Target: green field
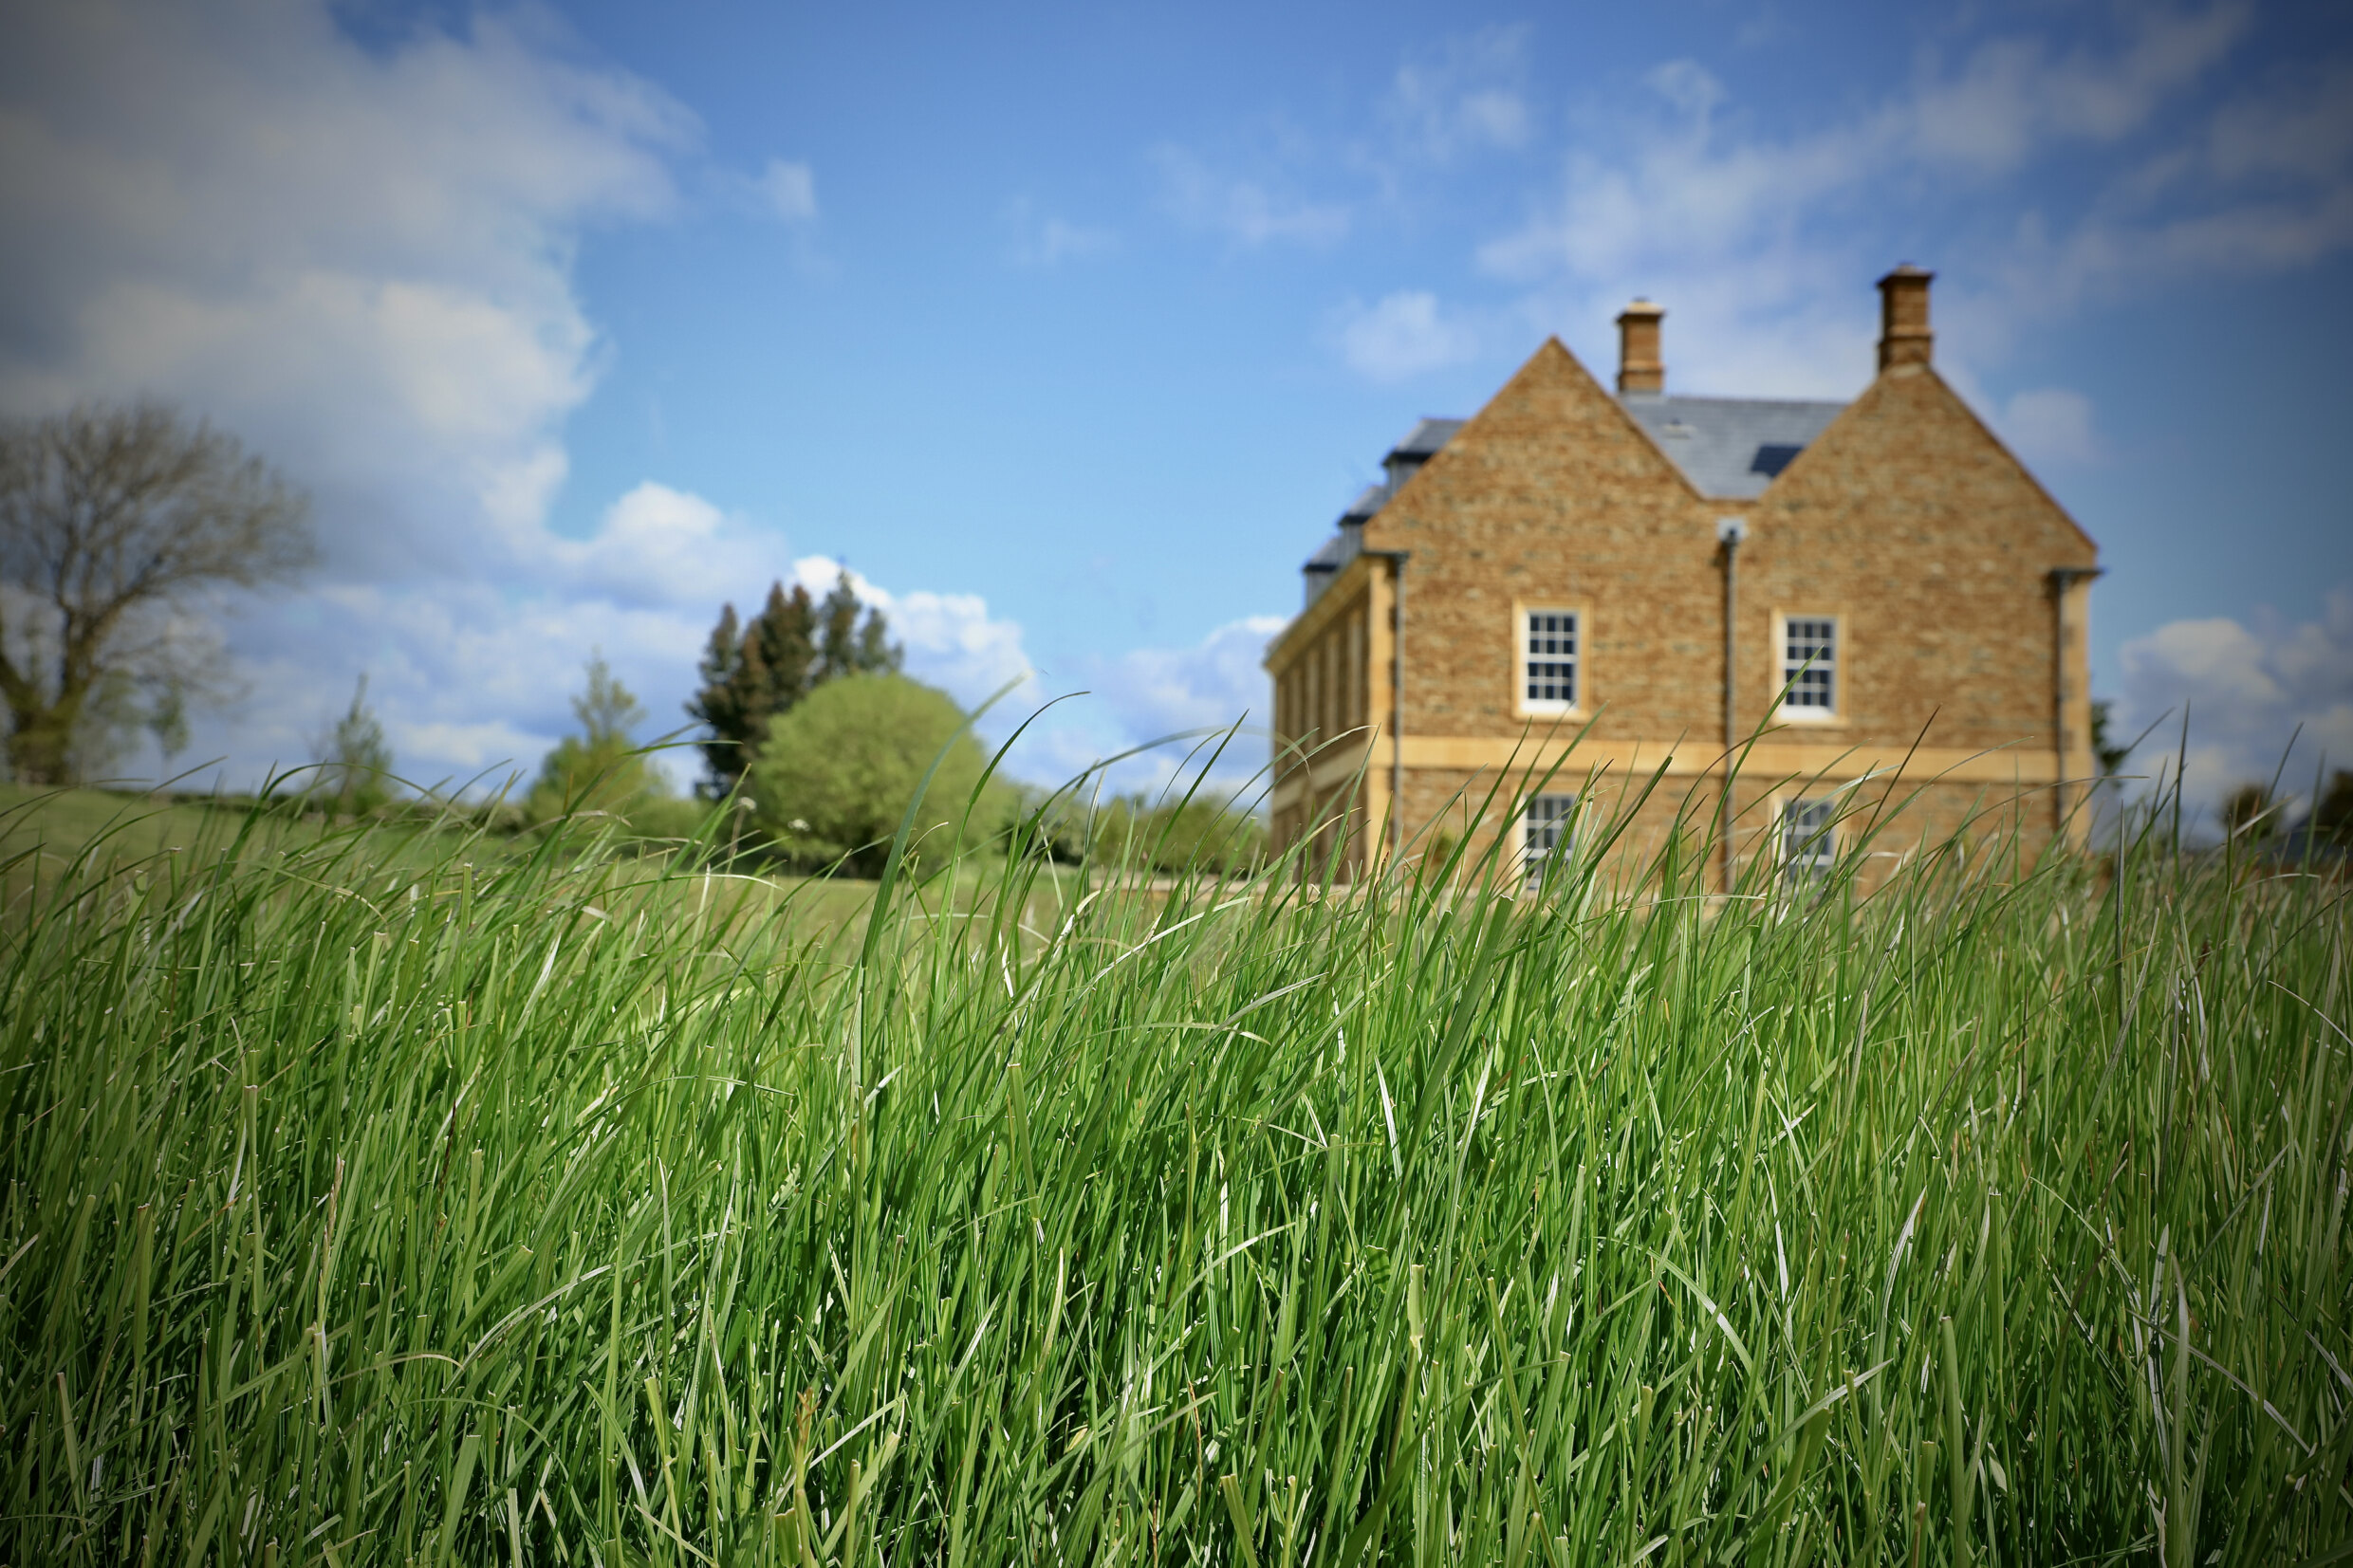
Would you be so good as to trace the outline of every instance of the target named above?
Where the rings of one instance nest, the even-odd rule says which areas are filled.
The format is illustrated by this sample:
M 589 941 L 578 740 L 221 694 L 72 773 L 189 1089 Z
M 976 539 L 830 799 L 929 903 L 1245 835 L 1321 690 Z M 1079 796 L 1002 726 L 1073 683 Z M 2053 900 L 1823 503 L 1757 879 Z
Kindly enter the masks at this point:
M 349 839 L 350 822 L 330 823 L 297 801 L 280 801 L 256 811 L 251 801 L 79 789 L 37 791 L 0 782 L 0 899 L 25 904 L 28 888 L 67 875 L 83 882 L 125 868 L 151 876 L 163 861 L 195 852 L 209 857 L 226 851 L 246 861 L 316 853 L 321 838 L 337 832 Z M 459 812 L 440 820 L 414 805 L 412 816 L 371 825 L 364 859 L 371 868 L 387 872 L 405 864 L 421 876 L 453 864 L 525 860 L 540 850 L 543 834 L 533 829 L 485 830 Z M 750 887 L 759 909 L 788 909 L 793 919 L 812 928 L 838 928 L 863 917 L 873 886 L 860 879 L 768 875 Z M 699 878 L 680 877 L 670 890 L 709 902 Z M 640 858 L 659 852 L 658 840 L 607 846 Z M 967 899 L 979 874 L 969 869 L 963 878 Z
M 12 861 L 14 871 L 30 872 L 35 859 L 48 872 L 61 871 L 86 849 L 105 860 L 140 860 L 170 852 L 174 847 L 218 841 L 236 831 L 244 813 L 235 807 L 218 811 L 202 802 L 93 789 L 38 790 L 0 782 L 0 858 Z M 285 830 L 275 822 L 269 824 L 268 837 L 274 841 Z
M 1301 895 L 1295 867 L 1187 892 L 1045 876 L 1026 857 L 811 919 L 808 889 L 703 876 L 682 859 L 324 830 L 225 854 L 228 818 L 144 862 L 12 880 L 0 993 L 0 1562 L 644 1563 L 2288 1563 L 2353 1559 L 2353 1334 L 2344 1218 L 2353 1080 L 2344 883 L 2134 842 L 2119 859 L 2025 862 L 1997 843 L 1955 840 L 1866 898 L 1851 884 L 1703 899 L 1704 855 L 1660 864 L 1640 898 L 1565 865 L 1543 896 L 1488 896 L 1475 864 L 1327 899 Z

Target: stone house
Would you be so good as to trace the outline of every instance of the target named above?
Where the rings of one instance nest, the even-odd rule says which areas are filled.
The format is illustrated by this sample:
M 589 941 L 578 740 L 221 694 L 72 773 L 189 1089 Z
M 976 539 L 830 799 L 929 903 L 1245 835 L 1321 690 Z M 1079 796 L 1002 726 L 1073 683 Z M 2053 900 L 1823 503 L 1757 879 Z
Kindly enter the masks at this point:
M 1859 843 L 1858 825 L 1889 796 L 1910 802 L 1870 846 L 1889 856 L 1972 820 L 2023 830 L 2029 846 L 2080 828 L 2079 802 L 2097 774 L 2091 749 L 2085 618 L 2097 547 L 1933 368 L 1928 271 L 1901 266 L 1882 279 L 1879 374 L 1850 403 L 1681 397 L 1665 393 L 1660 307 L 1639 299 L 1619 317 L 1621 357 L 1614 397 L 1552 339 L 1471 419 L 1424 419 L 1385 459 L 1386 481 L 1364 490 L 1305 568 L 1306 607 L 1269 648 L 1277 750 L 1270 823 L 1278 848 L 1311 834 L 1347 877 L 1403 847 L 1476 831 L 1472 809 L 1497 784 L 1530 864 L 1603 808 L 1628 803 L 1659 774 L 1616 854 L 1645 857 L 1671 832 L 1721 832 L 1717 876 L 1739 876 L 1759 855 L 1793 877 L 1819 870 Z

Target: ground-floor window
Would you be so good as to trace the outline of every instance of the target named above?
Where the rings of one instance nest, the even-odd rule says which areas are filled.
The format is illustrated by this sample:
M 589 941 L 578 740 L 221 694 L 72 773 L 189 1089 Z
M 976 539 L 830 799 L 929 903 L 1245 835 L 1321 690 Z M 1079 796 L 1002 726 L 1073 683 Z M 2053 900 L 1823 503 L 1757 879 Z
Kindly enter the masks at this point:
M 1781 856 L 1785 878 L 1793 883 L 1811 881 L 1828 874 L 1835 858 L 1835 801 L 1826 799 L 1784 802 L 1780 813 Z
M 1532 890 L 1541 885 L 1551 867 L 1566 859 L 1572 847 L 1574 812 L 1578 798 L 1572 794 L 1537 795 L 1528 800 L 1522 818 L 1522 865 L 1526 885 Z

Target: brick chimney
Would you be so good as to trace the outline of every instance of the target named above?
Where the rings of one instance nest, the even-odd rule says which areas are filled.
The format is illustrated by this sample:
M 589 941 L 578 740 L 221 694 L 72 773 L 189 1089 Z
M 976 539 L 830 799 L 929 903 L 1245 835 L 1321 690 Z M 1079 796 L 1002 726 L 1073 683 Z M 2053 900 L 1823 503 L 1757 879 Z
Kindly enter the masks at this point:
M 1661 358 L 1661 323 L 1665 310 L 1639 296 L 1615 320 L 1621 331 L 1621 365 L 1616 383 L 1620 394 L 1660 394 L 1663 390 L 1664 367 Z
M 1934 272 L 1903 263 L 1877 282 L 1882 296 L 1882 333 L 1879 347 L 1879 367 L 1882 371 L 1899 364 L 1926 364 L 1931 361 L 1934 335 L 1930 325 L 1929 291 Z

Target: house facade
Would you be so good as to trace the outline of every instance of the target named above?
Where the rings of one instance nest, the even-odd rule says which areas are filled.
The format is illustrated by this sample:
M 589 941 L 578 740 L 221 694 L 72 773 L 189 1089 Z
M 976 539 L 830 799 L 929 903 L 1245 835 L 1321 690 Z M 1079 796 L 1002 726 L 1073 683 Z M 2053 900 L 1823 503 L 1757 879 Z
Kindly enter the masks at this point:
M 1887 855 L 1972 821 L 2046 837 L 2079 830 L 2077 805 L 2093 780 L 2085 620 L 2097 546 L 1934 370 L 1927 271 L 1903 266 L 1882 278 L 1879 374 L 1850 403 L 1678 397 L 1665 392 L 1661 308 L 1639 299 L 1620 316 L 1621 363 L 1614 395 L 1552 339 L 1472 418 L 1422 420 L 1305 567 L 1306 606 L 1269 648 L 1277 748 L 1270 824 L 1279 848 L 1309 837 L 1343 877 L 1464 833 L 1512 832 L 1530 859 L 1657 782 L 1616 853 L 1653 854 L 1665 834 L 1721 827 L 1718 876 L 1738 877 L 1762 855 L 1800 875 L 1857 847 L 1857 808 L 1893 794 L 1912 802 L 1870 851 Z M 1506 825 L 1470 820 L 1492 786 L 1510 801 L 1569 756 Z

